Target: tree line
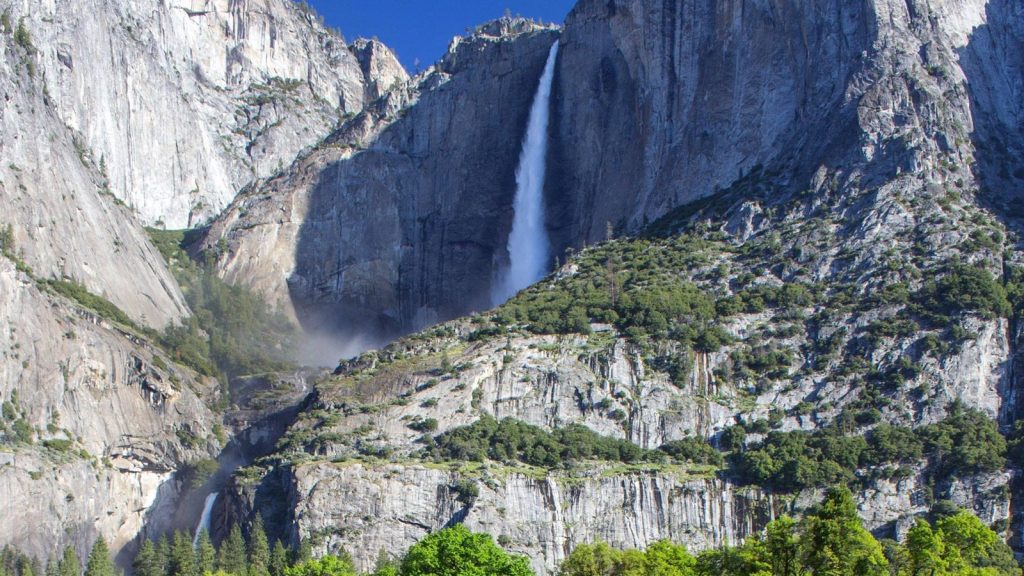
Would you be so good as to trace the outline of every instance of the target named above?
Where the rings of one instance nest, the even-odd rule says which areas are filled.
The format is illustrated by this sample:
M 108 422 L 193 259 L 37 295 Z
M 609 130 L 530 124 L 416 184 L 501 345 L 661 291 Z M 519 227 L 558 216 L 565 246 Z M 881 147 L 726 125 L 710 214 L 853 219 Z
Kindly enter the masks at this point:
M 765 530 L 736 546 L 726 546 L 692 555 L 684 545 L 664 540 L 653 543 L 644 550 L 619 550 L 601 542 L 577 546 L 558 568 L 557 576 L 1022 576 L 1021 569 L 1007 543 L 975 515 L 965 510 L 936 511 L 932 520 L 919 519 L 902 542 L 876 539 L 861 523 L 852 494 L 845 488 L 829 489 L 822 503 L 799 521 L 785 516 L 770 523 Z M 258 515 L 245 539 L 239 526 L 234 526 L 218 548 L 203 531 L 195 545 L 185 532 L 143 543 L 132 565 L 136 576 L 362 576 L 345 552 L 313 559 L 308 542 L 291 551 L 280 541 L 270 544 Z M 527 557 L 508 552 L 487 534 L 472 532 L 461 524 L 428 535 L 397 559 L 382 551 L 375 568 L 364 576 L 533 576 Z M 95 543 L 84 568 L 70 546 L 58 560 L 51 559 L 42 571 L 37 561 L 6 547 L 0 557 L 0 576 L 118 576 L 102 536 Z

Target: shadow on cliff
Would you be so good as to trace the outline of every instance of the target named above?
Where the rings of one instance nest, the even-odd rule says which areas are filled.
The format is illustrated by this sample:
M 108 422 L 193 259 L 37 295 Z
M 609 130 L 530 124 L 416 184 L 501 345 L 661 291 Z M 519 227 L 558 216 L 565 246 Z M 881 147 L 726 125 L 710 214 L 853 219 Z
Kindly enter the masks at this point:
M 976 151 L 975 164 L 971 167 L 979 185 L 979 201 L 1007 226 L 1012 233 L 1024 235 L 1024 61 L 1020 56 L 1024 51 L 1024 6 L 1013 0 L 992 0 L 986 7 L 986 23 L 972 31 L 967 44 L 958 50 L 959 62 L 969 88 L 971 117 L 973 121 L 972 142 Z M 1019 401 L 1024 390 L 1024 363 L 1021 358 L 1022 337 L 1018 319 L 1011 320 L 1011 356 L 1006 386 L 1002 391 L 1004 407 L 1000 422 L 1004 429 L 1011 429 L 1015 421 L 1024 415 L 1024 403 Z M 1018 238 L 1017 251 L 1024 249 L 1024 244 Z
M 971 31 L 967 44 L 958 50 L 959 62 L 969 88 L 971 114 L 973 121 L 972 142 L 976 151 L 975 164 L 972 168 L 980 187 L 979 201 L 1001 219 L 1010 231 L 1018 235 L 1017 251 L 1024 250 L 1024 244 L 1019 239 L 1024 233 L 1024 58 L 1024 6 L 1017 0 L 991 0 L 986 6 L 986 23 Z M 1005 430 L 1013 430 L 1017 421 L 1024 415 L 1024 331 L 1021 316 L 1024 312 L 1018 309 L 1010 320 L 1009 337 L 1010 356 L 1006 370 L 1007 377 L 1000 392 L 1003 403 L 1000 425 Z M 1010 497 L 1013 514 L 1010 530 L 1010 544 L 1018 551 L 1024 548 L 1024 540 L 1021 535 L 1024 524 L 1024 481 L 1019 474 L 1014 479 Z
M 492 278 L 503 257 L 512 222 L 516 167 L 532 101 L 551 43 L 558 38 L 558 31 L 541 29 L 504 42 L 464 41 L 439 64 L 440 71 L 415 104 L 405 110 L 366 147 L 322 167 L 309 188 L 308 209 L 296 242 L 295 269 L 288 281 L 290 297 L 304 330 L 322 345 L 328 363 L 436 323 L 489 308 Z M 327 145 L 353 148 L 344 126 Z M 345 126 L 358 126 L 363 116 Z

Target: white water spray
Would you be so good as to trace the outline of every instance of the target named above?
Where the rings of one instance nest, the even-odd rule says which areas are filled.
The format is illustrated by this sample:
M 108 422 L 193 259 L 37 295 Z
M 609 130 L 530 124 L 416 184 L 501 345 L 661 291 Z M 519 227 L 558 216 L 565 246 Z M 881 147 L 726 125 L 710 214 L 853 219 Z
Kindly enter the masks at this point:
M 212 492 L 206 497 L 201 517 L 195 531 L 193 542 L 193 547 L 198 546 L 199 537 L 203 530 L 207 531 L 209 533 L 210 528 L 212 508 L 218 496 L 218 492 Z
M 550 247 L 545 226 L 543 194 L 546 167 L 550 98 L 559 44 L 555 42 L 550 51 L 531 109 L 528 126 L 516 174 L 517 188 L 514 203 L 514 216 L 512 229 L 508 241 L 509 267 L 499 272 L 492 289 L 492 304 L 497 305 L 502 304 L 522 289 L 541 279 L 547 272 Z

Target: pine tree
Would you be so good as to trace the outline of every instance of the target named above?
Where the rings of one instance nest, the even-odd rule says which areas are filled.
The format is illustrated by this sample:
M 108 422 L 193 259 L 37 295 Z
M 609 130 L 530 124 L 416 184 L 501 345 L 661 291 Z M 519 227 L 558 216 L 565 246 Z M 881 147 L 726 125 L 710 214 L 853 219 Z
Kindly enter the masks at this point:
M 167 576 L 169 573 L 169 568 L 171 552 L 171 544 L 166 534 L 162 534 L 156 546 L 156 566 L 158 570 L 157 576 Z
M 263 521 L 261 516 L 258 512 L 250 530 L 249 561 L 249 570 L 248 572 L 250 576 L 269 576 L 269 571 L 270 551 Z
M 236 524 L 231 529 L 227 538 L 221 545 L 219 552 L 218 566 L 220 570 L 236 576 L 245 576 L 247 573 L 245 544 L 240 527 Z
M 151 540 L 146 539 L 142 544 L 133 562 L 133 569 L 135 576 L 163 576 L 163 568 L 158 556 L 157 548 Z
M 33 568 L 33 560 L 24 555 L 19 555 L 17 563 L 17 572 L 19 576 L 38 576 L 36 571 Z
M 199 535 L 196 553 L 196 559 L 198 574 L 202 575 L 216 571 L 216 550 L 214 547 L 207 531 L 204 528 Z
M 289 553 L 283 544 L 280 540 L 276 540 L 270 556 L 269 569 L 270 576 L 284 576 L 284 573 L 289 564 L 288 559 Z
M 195 553 L 191 541 L 185 532 L 180 531 L 176 531 L 173 538 L 173 542 L 171 548 L 169 572 L 170 576 L 198 576 L 196 568 Z
M 88 558 L 85 572 L 85 576 L 115 576 L 115 572 L 113 563 L 110 557 L 110 553 L 104 538 L 101 534 L 94 543 Z
M 45 576 L 59 576 L 58 563 L 57 559 L 52 555 L 48 557 L 46 568 L 45 571 Z
M 75 550 L 70 546 L 68 546 L 64 549 L 62 557 L 58 565 L 58 570 L 59 576 L 81 576 L 81 564 Z
M 308 539 L 301 539 L 299 546 L 294 552 L 292 562 L 293 565 L 297 565 L 308 561 L 312 559 L 312 546 Z

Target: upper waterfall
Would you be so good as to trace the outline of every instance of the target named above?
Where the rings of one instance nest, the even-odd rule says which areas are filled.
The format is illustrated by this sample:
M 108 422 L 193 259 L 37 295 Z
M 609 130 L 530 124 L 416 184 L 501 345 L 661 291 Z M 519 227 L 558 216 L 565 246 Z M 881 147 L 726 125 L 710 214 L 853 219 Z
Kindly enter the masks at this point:
M 552 45 L 532 106 L 528 125 L 516 174 L 517 188 L 514 201 L 514 219 L 507 246 L 509 265 L 500 270 L 492 287 L 492 304 L 497 305 L 503 303 L 519 291 L 540 279 L 546 274 L 550 257 L 550 245 L 545 226 L 544 201 L 543 194 L 548 144 L 548 129 L 551 91 L 558 51 L 558 41 Z

